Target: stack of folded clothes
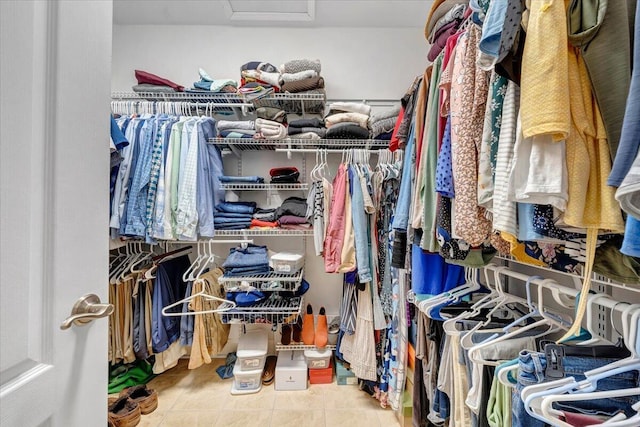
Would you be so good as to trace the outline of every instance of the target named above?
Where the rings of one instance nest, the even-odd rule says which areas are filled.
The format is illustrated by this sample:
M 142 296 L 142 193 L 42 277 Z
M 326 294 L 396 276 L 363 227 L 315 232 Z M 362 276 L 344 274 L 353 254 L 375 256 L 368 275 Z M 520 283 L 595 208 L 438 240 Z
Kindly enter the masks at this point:
M 400 112 L 400 105 L 387 109 L 383 111 L 372 114 L 369 120 L 369 127 L 371 130 L 371 136 L 373 139 L 384 140 L 390 140 L 397 120 Z
M 367 139 L 371 136 L 368 126 L 371 108 L 370 106 L 362 103 L 346 102 L 334 102 L 329 107 L 329 111 L 325 119 L 325 125 L 327 129 L 326 138 L 331 139 Z
M 216 127 L 219 137 L 226 138 L 253 138 L 256 133 L 256 126 L 255 121 L 250 120 L 244 121 L 236 121 L 220 120 L 216 122 Z
M 280 74 L 277 68 L 273 65 L 269 63 L 257 61 L 251 61 L 241 66 L 241 86 L 238 92 L 249 98 L 259 98 L 280 91 Z
M 263 209 L 257 208 L 253 215 L 250 228 L 255 229 L 267 229 L 279 227 L 275 217 L 276 209 Z
M 265 182 L 264 177 L 254 176 L 219 176 L 219 181 L 222 183 L 234 183 L 238 184 L 247 183 L 251 183 L 260 184 Z
M 283 92 L 297 93 L 320 89 L 324 88 L 324 79 L 320 76 L 321 68 L 321 64 L 319 60 L 300 59 L 295 59 L 287 62 L 280 67 L 281 76 L 280 77 L 280 86 Z
M 214 79 L 208 75 L 206 71 L 201 68 L 199 70 L 200 81 L 194 82 L 192 91 L 197 92 L 227 93 L 236 93 L 237 91 L 238 84 L 235 80 L 229 79 Z
M 135 70 L 135 74 L 138 84 L 133 86 L 132 88 L 134 92 L 163 93 L 167 93 L 180 92 L 184 91 L 184 87 L 166 79 L 145 71 L 139 70 Z
M 300 173 L 296 167 L 279 167 L 277 168 L 272 168 L 269 173 L 271 178 L 271 183 L 276 184 L 295 183 L 299 183 L 299 179 Z
M 266 246 L 259 246 L 250 244 L 245 248 L 238 247 L 230 249 L 230 253 L 222 265 L 225 271 L 225 276 L 243 276 L 267 273 L 270 271 L 268 255 Z
M 272 139 L 282 139 L 286 138 L 287 134 L 287 128 L 283 124 L 276 121 L 269 120 L 258 118 L 255 121 L 255 128 L 256 132 L 253 138 Z
M 256 202 L 228 202 L 224 201 L 216 206 L 216 212 L 214 215 L 214 223 L 215 229 L 222 230 L 229 230 L 246 229 L 250 227 L 252 218 L 256 208 Z
M 434 12 L 425 30 L 426 35 L 431 46 L 427 57 L 429 61 L 433 62 L 444 48 L 449 37 L 458 32 L 463 21 L 467 7 L 467 2 L 454 0 L 442 3 Z
M 308 118 L 304 119 L 293 120 L 289 122 L 288 130 L 288 134 L 291 138 L 316 140 L 325 138 L 327 130 L 324 126 L 324 120 L 317 118 Z
M 275 216 L 277 218 L 280 228 L 284 229 L 299 230 L 309 230 L 311 227 L 306 217 L 307 207 L 306 199 L 298 197 L 290 197 L 285 199 L 281 205 L 276 211 Z

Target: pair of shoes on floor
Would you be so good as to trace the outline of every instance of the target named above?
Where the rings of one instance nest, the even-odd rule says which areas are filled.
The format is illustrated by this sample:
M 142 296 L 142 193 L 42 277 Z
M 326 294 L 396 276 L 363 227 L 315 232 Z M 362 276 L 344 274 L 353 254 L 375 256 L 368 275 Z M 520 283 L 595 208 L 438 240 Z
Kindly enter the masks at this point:
M 277 361 L 277 357 L 272 355 L 267 357 L 265 363 L 264 369 L 262 375 L 262 384 L 266 386 L 270 385 L 274 382 L 275 378 L 275 372 Z
M 158 405 L 158 400 L 157 391 L 150 389 L 145 385 L 138 386 L 130 387 L 121 391 L 119 397 L 109 399 L 108 410 L 108 422 L 110 427 L 135 427 L 140 421 L 141 415 L 145 415 L 154 411 Z
M 303 318 L 301 335 L 302 341 L 305 345 L 314 345 L 318 348 L 323 348 L 327 345 L 328 339 L 328 330 L 326 313 L 324 307 L 321 307 L 317 319 L 317 324 L 314 324 L 313 310 L 311 304 L 307 304 L 306 313 Z

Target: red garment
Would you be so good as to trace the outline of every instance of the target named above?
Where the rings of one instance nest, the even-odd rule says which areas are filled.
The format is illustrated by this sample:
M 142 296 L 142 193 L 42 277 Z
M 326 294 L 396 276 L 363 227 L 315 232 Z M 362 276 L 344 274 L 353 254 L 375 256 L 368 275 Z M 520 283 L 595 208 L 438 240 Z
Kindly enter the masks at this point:
M 171 81 L 145 71 L 135 70 L 135 76 L 139 84 L 144 84 L 161 85 L 168 86 L 179 92 L 184 91 L 184 87 L 177 84 Z
M 252 219 L 251 222 L 251 227 L 265 227 L 274 228 L 278 226 L 278 222 L 272 222 L 264 221 L 256 219 Z
M 402 122 L 405 110 L 402 106 L 393 130 L 389 146 L 389 150 L 393 152 L 394 151 L 396 151 L 399 147 L 399 140 L 397 137 L 397 133 L 401 122 Z
M 574 413 L 563 411 L 565 422 L 575 427 L 586 427 L 586 426 L 603 424 L 603 421 L 597 418 L 590 416 L 578 413 Z

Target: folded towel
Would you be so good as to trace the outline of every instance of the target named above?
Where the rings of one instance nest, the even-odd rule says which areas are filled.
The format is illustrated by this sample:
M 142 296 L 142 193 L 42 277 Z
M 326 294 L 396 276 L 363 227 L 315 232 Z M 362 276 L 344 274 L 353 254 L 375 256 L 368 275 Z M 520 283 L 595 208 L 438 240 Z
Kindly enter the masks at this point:
M 317 76 L 299 81 L 291 82 L 284 83 L 281 88 L 283 92 L 296 93 L 302 92 L 315 89 L 324 88 L 324 78 Z
M 288 134 L 293 137 L 298 138 L 300 134 L 307 133 L 313 133 L 317 134 L 320 138 L 324 138 L 327 132 L 326 128 L 314 127 L 306 127 L 302 128 L 290 127 L 288 129 Z
M 241 130 L 239 129 L 250 130 L 255 130 L 255 121 L 234 121 L 220 120 L 216 123 L 218 131 L 221 131 L 230 129 Z
M 335 102 L 331 104 L 330 103 L 329 108 L 331 114 L 331 111 L 338 112 L 354 112 L 363 114 L 370 115 L 371 111 L 371 106 L 362 103 L 348 102 Z
M 306 59 L 295 59 L 287 62 L 280 67 L 280 71 L 283 73 L 296 73 L 307 70 L 313 70 L 319 75 L 321 71 L 321 63 L 319 59 L 314 60 Z
M 295 73 L 285 73 L 281 74 L 280 79 L 280 84 L 304 80 L 310 78 L 318 76 L 317 72 L 313 70 L 308 70 Z
M 277 122 L 263 119 L 256 119 L 255 123 L 256 129 L 256 138 L 275 139 L 281 139 L 287 137 L 287 128 L 281 124 Z
M 241 72 L 242 78 L 249 82 L 251 79 L 264 82 L 270 84 L 271 86 L 278 87 L 280 86 L 280 73 L 270 73 L 262 71 L 254 70 L 245 70 Z
M 380 120 L 386 119 L 390 117 L 397 118 L 400 112 L 400 105 L 398 105 L 393 107 L 385 109 L 385 110 L 372 113 L 370 117 L 370 124 Z
M 355 123 L 366 129 L 368 128 L 369 116 L 364 114 L 358 113 L 350 112 L 348 113 L 340 113 L 328 116 L 325 119 L 325 127 L 329 128 L 339 123 L 344 123 L 346 122 Z
M 306 119 L 301 119 L 293 120 L 289 122 L 289 127 L 303 128 L 306 127 L 313 127 L 315 128 L 324 127 L 324 122 L 322 119 L 314 118 L 308 118 Z
M 359 125 L 355 123 L 343 122 L 345 123 L 339 123 L 333 126 L 327 130 L 326 138 L 331 139 L 369 139 L 369 130 L 364 128 Z

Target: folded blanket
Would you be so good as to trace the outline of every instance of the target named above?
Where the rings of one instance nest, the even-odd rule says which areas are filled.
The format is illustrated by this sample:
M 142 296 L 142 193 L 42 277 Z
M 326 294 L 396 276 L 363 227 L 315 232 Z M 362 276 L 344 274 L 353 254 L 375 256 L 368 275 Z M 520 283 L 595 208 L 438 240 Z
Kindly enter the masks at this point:
M 322 119 L 314 118 L 307 118 L 305 119 L 301 119 L 293 120 L 289 122 L 289 127 L 303 128 L 304 127 L 313 127 L 315 128 L 324 127 L 324 122 Z
M 386 109 L 382 111 L 374 112 L 370 117 L 370 124 L 380 120 L 386 119 L 390 117 L 397 118 L 400 112 L 400 105 L 399 105 Z
M 363 114 L 370 115 L 371 111 L 371 106 L 362 103 L 348 102 L 335 102 L 331 104 L 330 103 L 329 108 L 331 114 L 331 111 L 338 112 L 354 112 Z
M 350 112 L 348 113 L 339 113 L 328 116 L 325 119 L 325 127 L 329 128 L 339 123 L 344 123 L 346 122 L 355 123 L 366 129 L 368 128 L 369 116 L 364 114 L 358 113 Z
M 263 119 L 256 119 L 255 123 L 256 131 L 257 131 L 255 136 L 256 138 L 275 139 L 281 139 L 287 137 L 287 128 L 281 124 L 277 122 Z
M 241 71 L 250 70 L 257 70 L 266 72 L 270 73 L 274 73 L 278 72 L 277 68 L 273 65 L 269 63 L 265 62 L 255 61 L 250 62 L 246 63 L 241 66 Z
M 326 138 L 331 139 L 369 139 L 369 130 L 362 127 L 358 124 L 354 123 L 345 122 L 343 123 L 339 123 L 333 126 L 327 130 Z
M 216 123 L 218 131 L 229 130 L 227 129 L 242 130 L 240 129 L 247 130 L 254 130 L 256 129 L 254 121 L 234 121 L 220 120 Z
M 245 70 L 241 72 L 241 77 L 247 81 L 261 81 L 270 84 L 271 86 L 278 87 L 280 86 L 280 73 L 271 73 L 262 71 L 254 70 Z
M 280 79 L 280 83 L 281 85 L 285 83 L 299 81 L 318 76 L 317 72 L 313 70 L 308 70 L 295 73 L 285 73 L 281 74 Z
M 397 116 L 395 117 L 391 117 L 373 122 L 369 123 L 371 131 L 372 138 L 376 138 L 380 134 L 393 131 L 395 124 L 397 120 Z
M 144 93 L 142 92 L 155 93 L 173 93 L 177 92 L 171 87 L 166 85 L 157 85 L 145 83 L 141 84 L 135 85 L 131 88 L 135 92 Z
M 295 59 L 287 62 L 280 67 L 280 71 L 283 73 L 296 73 L 307 70 L 313 70 L 319 75 L 321 71 L 321 63 L 319 59 L 314 60 L 306 59 Z
M 306 127 L 302 128 L 290 127 L 288 129 L 288 134 L 296 138 L 299 138 L 299 135 L 305 133 L 312 133 L 317 134 L 321 138 L 325 138 L 327 132 L 326 128 L 316 127 Z
M 324 78 L 317 76 L 299 81 L 284 83 L 281 88 L 283 92 L 296 93 L 302 92 L 306 91 L 320 88 L 324 88 Z

